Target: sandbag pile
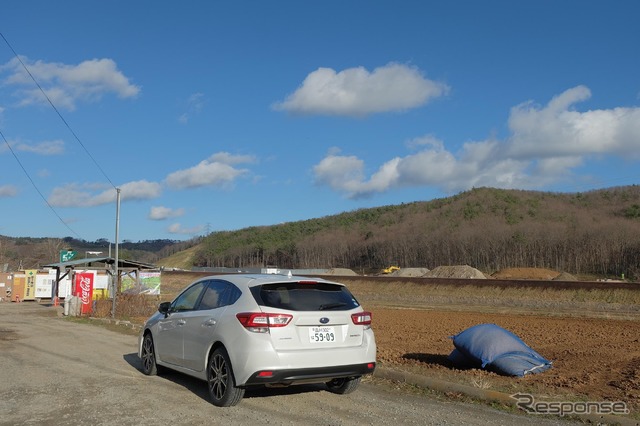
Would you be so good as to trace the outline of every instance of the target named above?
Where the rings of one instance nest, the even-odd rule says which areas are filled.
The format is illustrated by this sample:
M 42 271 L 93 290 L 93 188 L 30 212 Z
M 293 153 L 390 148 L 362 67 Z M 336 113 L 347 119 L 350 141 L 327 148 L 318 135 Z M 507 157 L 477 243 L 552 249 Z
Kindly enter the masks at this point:
M 520 377 L 545 371 L 552 367 L 552 362 L 543 357 L 527 345 L 517 336 L 509 331 L 494 324 L 480 324 L 469 328 L 452 337 L 455 348 L 449 356 L 449 360 L 458 368 L 480 368 L 495 372 L 499 374 Z

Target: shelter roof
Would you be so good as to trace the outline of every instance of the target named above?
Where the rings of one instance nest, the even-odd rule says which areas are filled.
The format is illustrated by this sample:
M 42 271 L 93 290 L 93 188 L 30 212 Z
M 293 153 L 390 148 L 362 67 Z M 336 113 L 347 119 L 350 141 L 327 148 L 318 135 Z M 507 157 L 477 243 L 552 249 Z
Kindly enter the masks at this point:
M 115 259 L 111 257 L 90 257 L 92 258 L 76 259 L 68 261 L 43 265 L 43 267 L 48 268 L 63 269 L 89 265 L 97 263 L 107 265 L 112 265 L 115 263 Z M 123 259 L 118 259 L 118 265 L 119 269 L 126 268 L 144 269 L 146 270 L 159 268 L 155 265 Z

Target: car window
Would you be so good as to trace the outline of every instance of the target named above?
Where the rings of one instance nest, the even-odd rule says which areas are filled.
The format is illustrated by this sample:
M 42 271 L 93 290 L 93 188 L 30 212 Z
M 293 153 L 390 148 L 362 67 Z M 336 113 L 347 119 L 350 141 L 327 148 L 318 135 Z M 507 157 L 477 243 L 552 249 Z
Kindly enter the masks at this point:
M 204 293 L 198 309 L 201 310 L 212 309 L 233 304 L 240 297 L 240 290 L 229 282 L 213 280 L 214 281 L 209 281 Z
M 355 298 L 346 287 L 340 285 L 325 283 L 318 283 L 312 284 L 306 283 L 288 282 L 284 283 L 267 284 L 260 286 L 252 287 L 251 291 L 256 301 L 259 305 L 296 311 L 341 310 L 349 310 L 359 306 L 359 304 Z
M 203 290 L 207 282 L 198 282 L 187 289 L 179 296 L 174 301 L 172 304 L 171 310 L 175 312 L 186 311 L 194 309 Z
M 241 290 L 234 285 L 228 282 L 228 287 L 223 296 L 220 306 L 225 306 L 234 304 L 238 300 L 242 294 Z

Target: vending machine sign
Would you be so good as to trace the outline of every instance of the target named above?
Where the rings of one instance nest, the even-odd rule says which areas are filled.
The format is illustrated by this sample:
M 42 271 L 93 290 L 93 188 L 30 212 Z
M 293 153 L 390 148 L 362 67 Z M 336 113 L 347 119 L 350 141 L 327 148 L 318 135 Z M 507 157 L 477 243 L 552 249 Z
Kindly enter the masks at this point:
M 75 273 L 75 295 L 80 298 L 81 302 L 81 314 L 87 314 L 91 313 L 92 306 L 93 290 L 93 285 L 94 275 L 91 273 Z

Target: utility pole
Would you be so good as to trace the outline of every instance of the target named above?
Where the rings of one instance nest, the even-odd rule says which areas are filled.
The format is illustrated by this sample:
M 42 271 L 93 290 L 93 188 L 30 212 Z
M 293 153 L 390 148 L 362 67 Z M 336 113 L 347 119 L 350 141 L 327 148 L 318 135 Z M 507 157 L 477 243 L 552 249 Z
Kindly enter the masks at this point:
M 112 290 L 113 290 L 112 297 L 112 318 L 115 318 L 116 308 L 116 299 L 119 279 L 120 275 L 119 270 L 119 227 L 120 205 L 120 188 L 116 188 L 116 219 L 115 242 L 115 255 L 114 270 Z

